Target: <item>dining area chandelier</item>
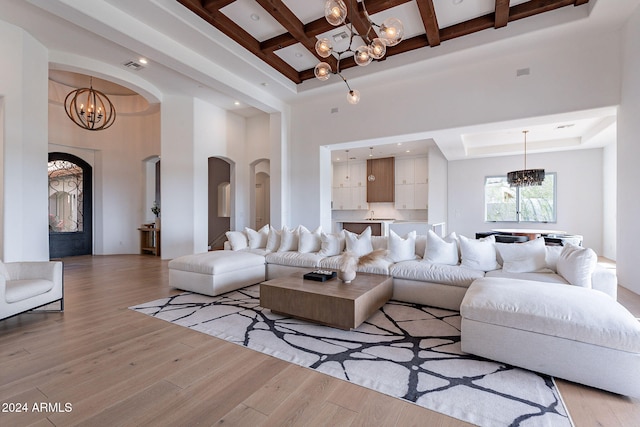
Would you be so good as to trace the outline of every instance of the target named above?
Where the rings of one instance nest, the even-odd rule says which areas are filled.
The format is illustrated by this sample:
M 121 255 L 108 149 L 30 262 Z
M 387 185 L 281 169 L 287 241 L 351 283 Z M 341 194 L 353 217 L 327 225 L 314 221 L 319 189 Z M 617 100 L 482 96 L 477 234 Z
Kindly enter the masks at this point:
M 529 131 L 525 130 L 521 132 L 524 134 L 524 168 L 521 170 L 512 171 L 507 174 L 507 182 L 512 187 L 541 186 L 545 178 L 545 169 L 527 169 L 527 134 Z
M 349 15 L 349 20 L 345 26 L 349 34 L 349 43 L 347 48 L 339 51 L 335 50 L 331 40 L 325 37 L 318 39 L 315 45 L 316 53 L 324 59 L 334 54 L 337 60 L 334 71 L 329 63 L 323 61 L 317 64 L 314 70 L 315 78 L 325 82 L 333 73 L 342 78 L 348 89 L 347 100 L 350 104 L 357 104 L 360 100 L 360 91 L 351 88 L 347 80 L 343 75 L 340 66 L 343 59 L 353 56 L 355 62 L 358 66 L 365 67 L 375 60 L 382 60 L 387 52 L 387 48 L 399 44 L 404 36 L 404 27 L 401 21 L 394 17 L 387 18 L 379 25 L 372 21 L 366 9 L 365 0 L 361 0 L 363 15 L 366 20 L 363 33 L 358 33 L 354 27 L 354 17 L 358 3 L 357 0 L 347 0 L 348 8 L 343 0 L 327 0 L 325 3 L 324 12 L 327 22 L 336 27 L 345 24 Z M 365 44 L 360 44 L 359 39 Z

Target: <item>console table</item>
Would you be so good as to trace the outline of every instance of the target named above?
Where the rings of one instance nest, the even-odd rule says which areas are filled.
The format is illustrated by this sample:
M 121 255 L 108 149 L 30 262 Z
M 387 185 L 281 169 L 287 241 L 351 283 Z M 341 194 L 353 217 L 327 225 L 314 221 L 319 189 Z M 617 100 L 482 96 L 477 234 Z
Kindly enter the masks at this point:
M 140 231 L 140 254 L 151 254 L 157 256 L 161 256 L 160 249 L 160 229 L 155 227 L 141 227 L 137 229 Z

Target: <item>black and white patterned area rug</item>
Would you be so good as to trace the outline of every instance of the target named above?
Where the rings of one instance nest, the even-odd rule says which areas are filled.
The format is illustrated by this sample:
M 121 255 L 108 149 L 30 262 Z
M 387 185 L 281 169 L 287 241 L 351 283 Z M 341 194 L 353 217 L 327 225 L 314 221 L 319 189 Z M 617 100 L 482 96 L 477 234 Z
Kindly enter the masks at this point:
M 467 354 L 460 351 L 460 316 L 458 312 L 391 300 L 356 330 L 346 331 L 277 315 L 259 306 L 259 284 L 215 297 L 210 297 L 188 292 L 132 307 L 136 311 L 242 345 L 250 348 L 416 404 L 429 409 L 481 426 L 573 426 L 568 413 L 552 378 Z

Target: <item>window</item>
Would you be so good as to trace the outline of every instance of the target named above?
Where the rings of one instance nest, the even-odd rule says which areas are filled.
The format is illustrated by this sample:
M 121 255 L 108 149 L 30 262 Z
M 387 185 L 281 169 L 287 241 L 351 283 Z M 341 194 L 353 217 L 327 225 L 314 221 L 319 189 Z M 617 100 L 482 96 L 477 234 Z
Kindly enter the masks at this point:
M 556 173 L 547 173 L 542 186 L 536 186 L 513 188 L 508 185 L 506 176 L 494 176 L 485 178 L 485 221 L 490 222 L 556 222 Z

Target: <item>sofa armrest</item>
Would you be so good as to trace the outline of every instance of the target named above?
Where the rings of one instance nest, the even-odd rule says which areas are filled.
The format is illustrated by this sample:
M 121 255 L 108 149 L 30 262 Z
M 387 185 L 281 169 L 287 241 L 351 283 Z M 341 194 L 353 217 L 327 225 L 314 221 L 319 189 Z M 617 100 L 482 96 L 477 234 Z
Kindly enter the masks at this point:
M 63 269 L 62 262 L 58 261 L 49 262 L 45 261 L 39 262 L 34 261 L 30 262 L 19 262 L 7 263 L 5 264 L 9 273 L 11 281 L 12 280 L 44 279 L 49 280 L 57 284 L 62 282 Z
M 613 270 L 598 266 L 597 266 L 593 273 L 591 277 L 592 281 L 592 288 L 603 292 L 617 300 L 617 277 Z

